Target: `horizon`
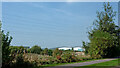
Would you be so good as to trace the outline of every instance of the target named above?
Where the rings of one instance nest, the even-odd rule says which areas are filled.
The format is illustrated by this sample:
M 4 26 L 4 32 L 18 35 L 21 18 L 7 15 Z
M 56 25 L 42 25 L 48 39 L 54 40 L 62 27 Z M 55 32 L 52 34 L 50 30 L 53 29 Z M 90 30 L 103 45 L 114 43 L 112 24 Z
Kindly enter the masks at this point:
M 103 9 L 103 2 L 73 2 L 69 3 L 65 2 L 44 2 L 24 2 L 20 3 L 18 2 L 12 3 L 3 2 L 2 5 L 2 29 L 6 31 L 5 32 L 9 31 L 10 32 L 10 36 L 14 37 L 13 38 L 11 45 L 16 46 L 24 45 L 28 46 L 32 47 L 30 46 L 37 45 L 42 47 L 40 48 L 52 48 L 64 46 L 70 46 L 68 47 L 75 46 L 82 46 L 82 41 L 89 42 L 88 37 L 87 38 L 88 34 L 86 32 L 88 31 L 90 26 L 92 26 L 94 20 L 97 19 L 96 16 L 96 11 L 102 11 Z M 117 13 L 115 19 L 115 24 L 118 25 L 118 6 L 118 2 L 113 2 L 109 4 L 112 5 L 114 11 L 117 11 Z

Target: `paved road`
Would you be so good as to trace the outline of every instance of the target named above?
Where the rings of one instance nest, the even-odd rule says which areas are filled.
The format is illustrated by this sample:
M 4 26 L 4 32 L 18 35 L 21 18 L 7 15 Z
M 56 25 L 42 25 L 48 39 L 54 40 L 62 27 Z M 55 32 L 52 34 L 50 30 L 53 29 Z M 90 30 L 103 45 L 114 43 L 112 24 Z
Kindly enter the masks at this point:
M 91 61 L 84 62 L 78 63 L 69 64 L 56 66 L 52 67 L 44 67 L 47 68 L 72 68 L 76 67 L 89 65 L 97 63 L 106 62 L 106 61 L 115 60 L 115 58 L 111 59 L 104 59 Z

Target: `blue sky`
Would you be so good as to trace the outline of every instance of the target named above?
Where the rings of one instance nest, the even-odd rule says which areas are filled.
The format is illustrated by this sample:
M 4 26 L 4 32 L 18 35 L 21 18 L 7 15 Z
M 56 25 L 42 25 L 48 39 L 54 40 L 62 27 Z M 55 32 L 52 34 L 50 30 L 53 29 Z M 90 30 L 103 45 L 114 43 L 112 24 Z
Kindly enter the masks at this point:
M 10 34 L 13 38 L 11 45 L 22 45 L 29 46 L 38 45 L 42 47 L 43 48 L 47 47 L 48 48 L 58 47 L 63 46 L 80 46 L 82 45 L 82 41 L 89 41 L 87 36 L 87 30 L 88 32 L 90 25 L 91 27 L 93 22 L 96 18 L 96 11 L 102 11 L 103 9 L 103 2 L 63 2 L 3 2 L 2 5 L 2 29 L 10 32 Z M 118 9 L 118 4 L 117 2 L 114 2 L 110 3 L 113 7 L 113 8 L 116 12 Z M 116 15 L 116 23 L 114 24 L 118 24 L 117 17 Z
M 120 0 L 4 0 L 1 2 L 118 2 Z

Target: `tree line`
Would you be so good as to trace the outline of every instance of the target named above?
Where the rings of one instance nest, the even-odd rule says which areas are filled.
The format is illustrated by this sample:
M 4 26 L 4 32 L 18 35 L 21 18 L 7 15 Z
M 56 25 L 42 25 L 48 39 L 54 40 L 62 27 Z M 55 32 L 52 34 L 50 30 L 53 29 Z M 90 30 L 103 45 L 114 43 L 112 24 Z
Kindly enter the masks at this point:
M 11 54 L 14 53 L 12 54 L 17 53 L 33 53 L 37 54 L 46 55 L 52 56 L 53 50 L 47 48 L 43 49 L 39 46 L 37 45 L 32 46 L 34 47 L 28 48 L 27 48 L 23 46 L 10 46 L 9 49 L 11 50 Z

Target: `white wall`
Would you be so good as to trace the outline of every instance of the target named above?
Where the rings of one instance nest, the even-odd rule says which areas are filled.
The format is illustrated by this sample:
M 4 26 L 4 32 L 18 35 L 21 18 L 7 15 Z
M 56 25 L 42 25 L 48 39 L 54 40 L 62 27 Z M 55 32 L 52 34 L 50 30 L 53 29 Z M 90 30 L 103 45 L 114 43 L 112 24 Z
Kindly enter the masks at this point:
M 74 47 L 73 50 L 83 49 L 81 47 Z
M 61 50 L 72 50 L 72 48 L 67 47 L 64 47 L 60 48 L 57 49 Z
M 60 47 L 62 48 L 57 48 L 60 50 L 72 50 L 72 47 Z M 73 47 L 74 52 L 75 51 L 78 51 L 78 49 L 83 49 L 84 51 L 86 50 L 80 47 Z

